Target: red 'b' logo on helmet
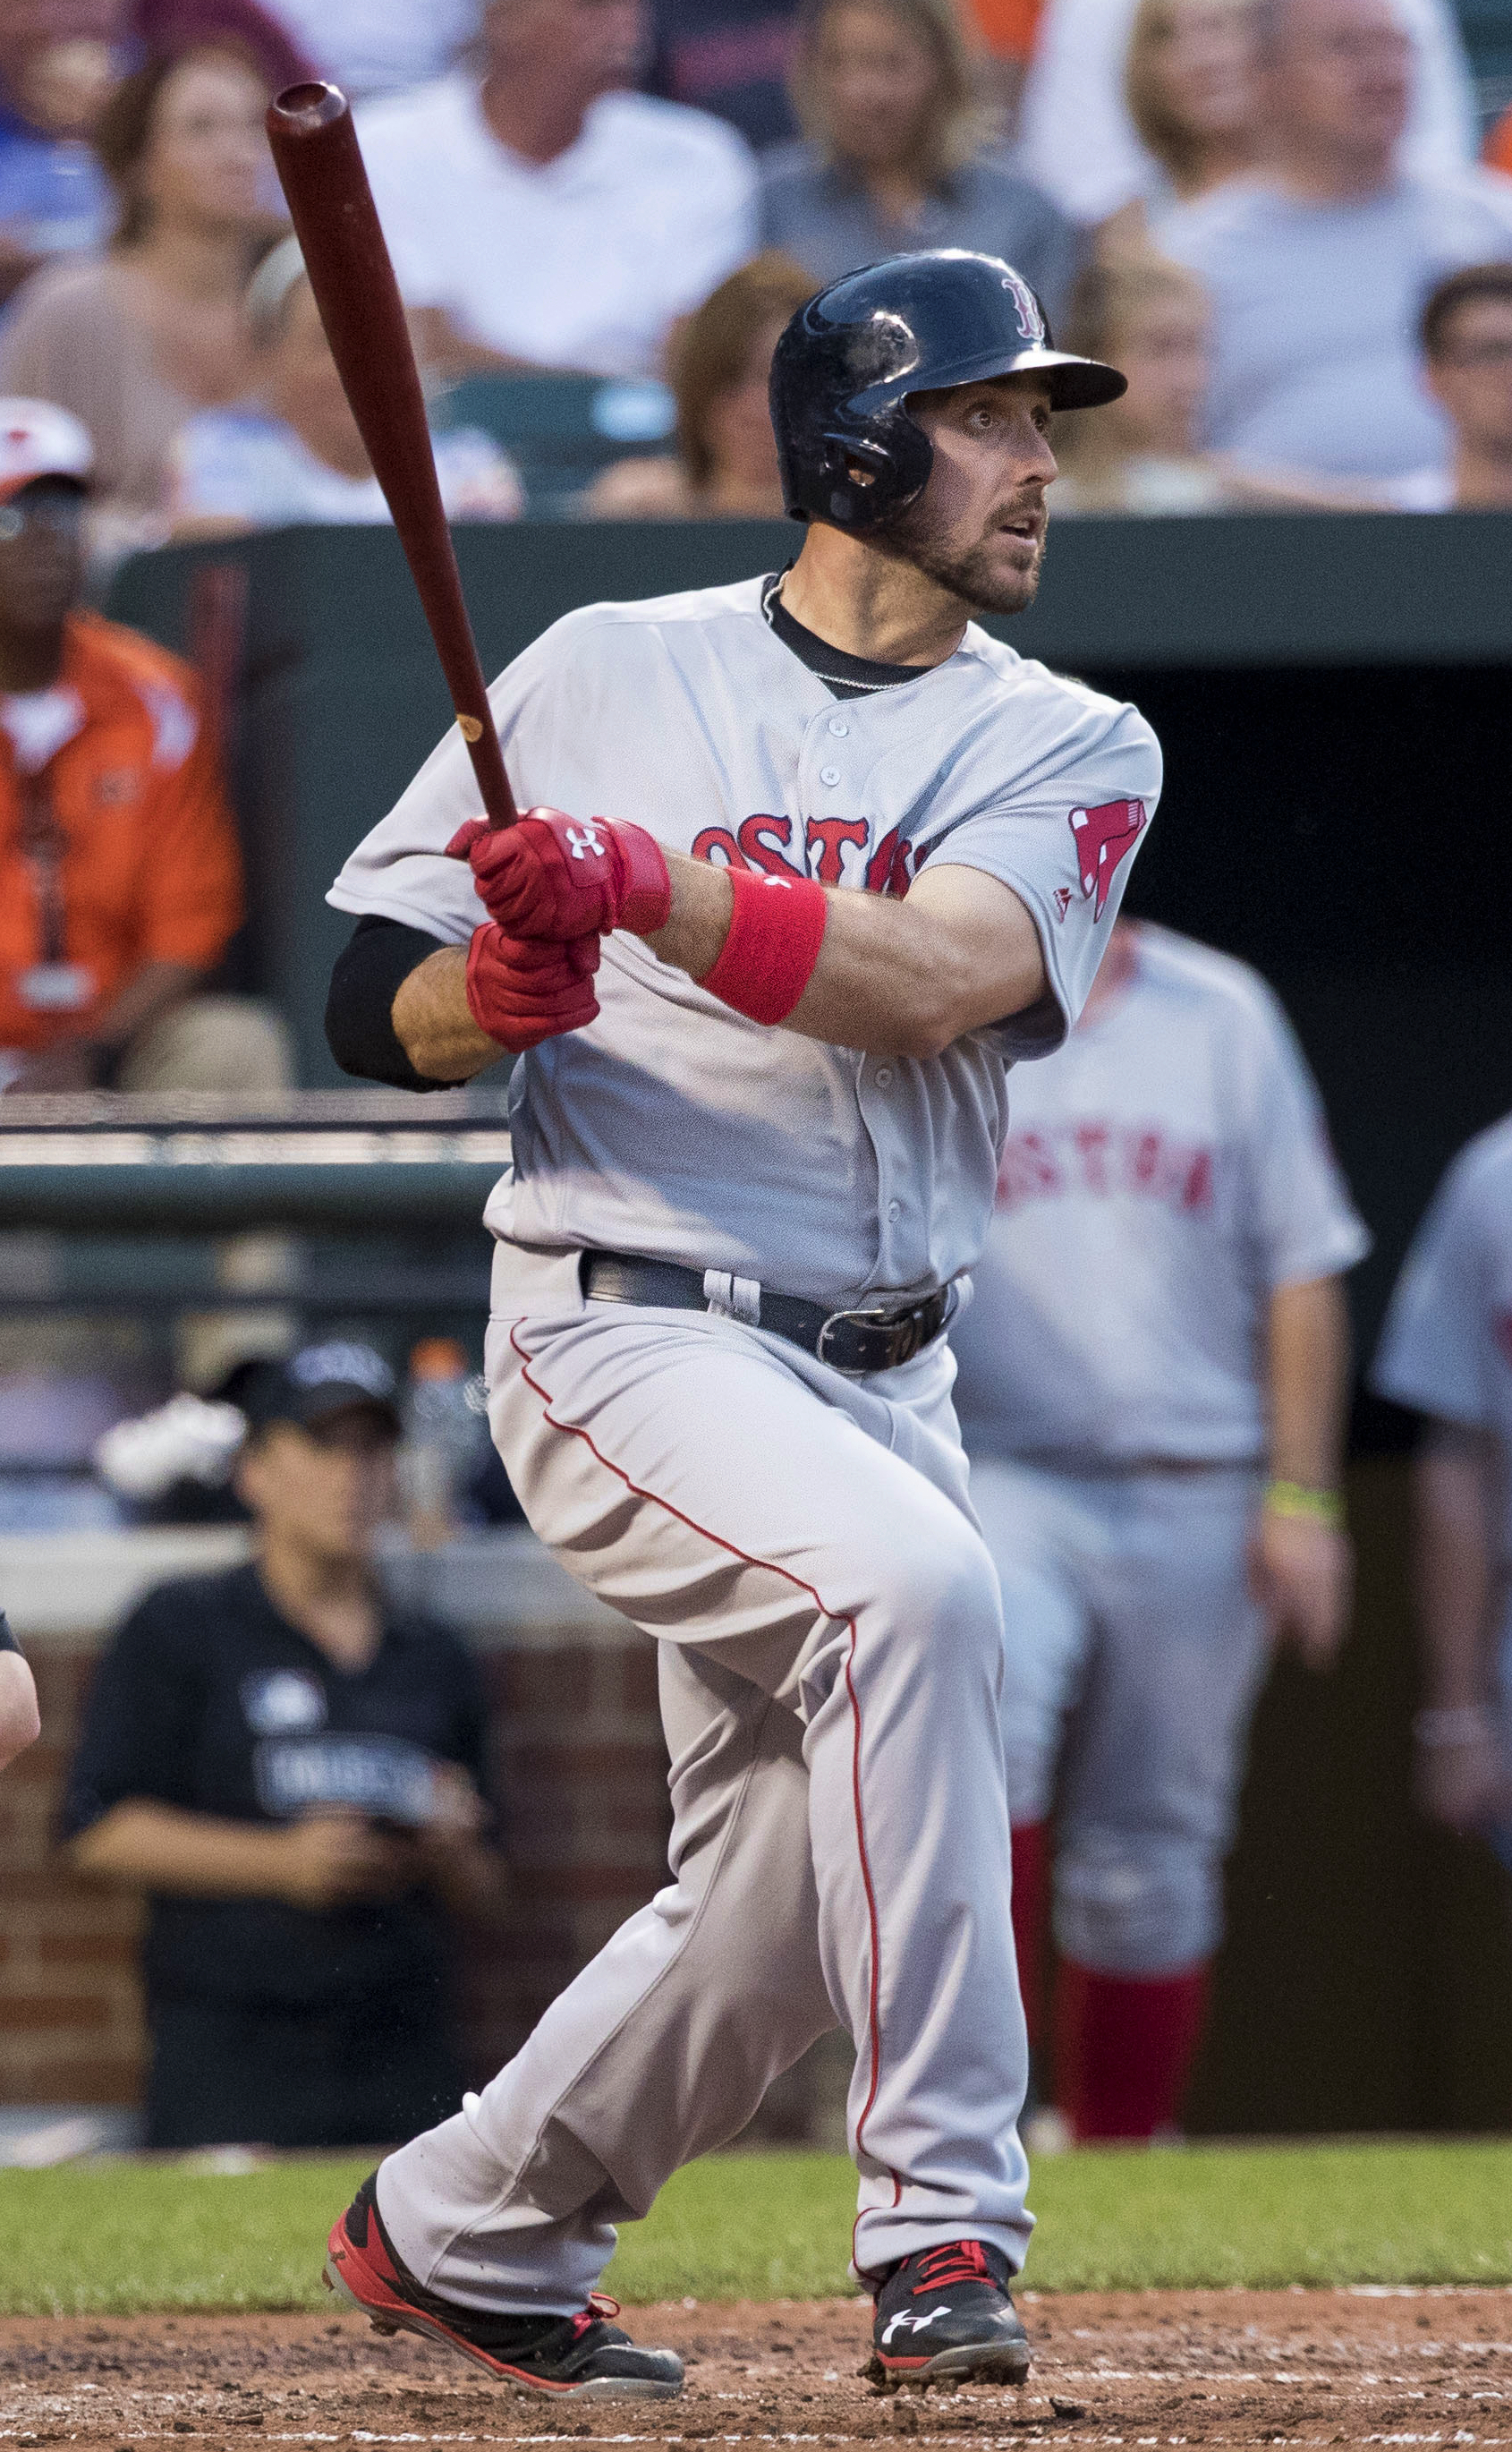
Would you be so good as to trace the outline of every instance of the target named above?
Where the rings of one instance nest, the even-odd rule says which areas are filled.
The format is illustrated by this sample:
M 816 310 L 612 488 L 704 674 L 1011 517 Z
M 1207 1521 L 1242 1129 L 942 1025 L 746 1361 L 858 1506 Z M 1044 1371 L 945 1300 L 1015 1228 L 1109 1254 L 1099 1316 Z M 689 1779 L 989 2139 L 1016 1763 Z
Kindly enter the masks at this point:
M 1077 849 L 1082 898 L 1094 900 L 1094 921 L 1102 917 L 1116 870 L 1148 822 L 1144 802 L 1136 799 L 1118 799 L 1092 807 L 1072 809 L 1069 817 Z
M 1038 303 L 1032 290 L 1017 272 L 1008 267 L 1002 277 L 1002 286 L 1011 293 L 1019 328 L 1025 344 L 1034 347 L 1043 346 L 1047 340 L 1047 330 Z

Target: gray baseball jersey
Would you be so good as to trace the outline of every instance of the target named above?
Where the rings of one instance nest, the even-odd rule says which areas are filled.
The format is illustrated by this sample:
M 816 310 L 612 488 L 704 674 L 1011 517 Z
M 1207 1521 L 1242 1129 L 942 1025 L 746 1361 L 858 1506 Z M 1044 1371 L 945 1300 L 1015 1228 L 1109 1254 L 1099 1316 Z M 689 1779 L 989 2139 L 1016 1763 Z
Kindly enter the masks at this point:
M 1493 1433 L 1507 1465 L 1500 1532 L 1502 1565 L 1512 1563 L 1512 1117 L 1476 1137 L 1453 1161 L 1415 1238 L 1396 1288 L 1371 1374 L 1372 1385 L 1386 1397 L 1454 1424 Z
M 531 1052 L 511 1081 L 512 1169 L 486 1213 L 497 1236 L 544 1249 L 622 1249 L 756 1278 L 773 1289 L 836 1304 L 882 1290 L 931 1291 L 972 1266 L 983 1241 L 1007 1117 L 1006 1069 L 1014 1058 L 1051 1052 L 1081 1010 L 1160 787 L 1159 747 L 1138 712 L 1023 659 L 972 624 L 948 662 L 865 697 L 839 698 L 769 625 L 763 581 L 575 612 L 549 628 L 493 685 L 491 699 L 518 801 L 637 821 L 667 846 L 707 860 L 805 875 L 842 888 L 901 894 L 926 860 L 981 869 L 1009 884 L 1031 911 L 1042 942 L 1051 993 L 1039 1007 L 961 1038 L 934 1059 L 878 1058 L 752 1024 L 623 934 L 604 940 L 597 1021 Z M 461 736 L 453 727 L 403 798 L 347 861 L 328 899 L 344 912 L 383 915 L 462 943 L 484 917 L 467 866 L 442 857 L 443 843 L 479 802 Z
M 1246 1463 L 1263 1455 L 1266 1436 L 1259 1349 L 1265 1304 L 1272 1289 L 1345 1270 L 1369 1248 L 1329 1146 L 1317 1090 L 1277 999 L 1249 967 L 1164 929 L 1140 925 L 1134 977 L 1080 1026 L 1054 1060 L 1014 1078 L 1012 1127 L 1001 1159 L 996 1211 L 971 1306 L 953 1335 L 960 1361 L 957 1400 L 968 1446 L 992 1453 L 1103 1462 L 1170 1459 Z

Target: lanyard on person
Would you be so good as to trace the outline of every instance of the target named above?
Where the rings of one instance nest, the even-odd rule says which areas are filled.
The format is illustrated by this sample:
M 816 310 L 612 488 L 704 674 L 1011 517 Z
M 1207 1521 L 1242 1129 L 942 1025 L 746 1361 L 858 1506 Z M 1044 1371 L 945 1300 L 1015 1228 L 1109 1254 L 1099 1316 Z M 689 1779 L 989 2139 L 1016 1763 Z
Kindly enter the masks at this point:
M 88 967 L 67 959 L 67 925 L 62 872 L 69 840 L 55 815 L 49 780 L 50 763 L 37 771 L 18 773 L 21 816 L 18 845 L 31 876 L 39 921 L 38 960 L 17 977 L 15 984 L 20 1001 L 34 1012 L 71 1013 L 86 1007 L 94 992 L 94 975 Z

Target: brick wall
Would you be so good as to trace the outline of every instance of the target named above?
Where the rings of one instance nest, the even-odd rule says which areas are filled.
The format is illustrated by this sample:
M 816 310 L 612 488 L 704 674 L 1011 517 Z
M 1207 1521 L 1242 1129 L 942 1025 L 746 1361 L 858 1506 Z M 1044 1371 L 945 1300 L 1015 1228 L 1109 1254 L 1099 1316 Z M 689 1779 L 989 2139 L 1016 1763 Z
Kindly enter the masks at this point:
M 142 2020 L 134 1968 L 139 1911 L 132 1900 L 84 1887 L 60 1867 L 52 1851 L 50 1825 L 97 1646 L 93 1638 L 27 1646 L 37 1683 L 44 1734 L 0 1778 L 0 2102 L 111 2105 L 136 2101 L 143 2052 Z
M 605 1612 L 566 1613 L 576 1595 L 565 1578 L 543 1584 L 537 1561 L 512 1559 L 503 1584 L 519 1609 L 511 1623 L 480 1623 L 475 1596 L 456 1612 L 477 1647 L 493 1709 L 494 1773 L 504 1807 L 513 1899 L 503 1931 L 464 1936 L 463 2025 L 469 2082 L 481 2083 L 514 2051 L 544 2007 L 620 1922 L 664 1881 L 668 1814 L 653 1644 Z M 134 1963 L 140 1913 L 132 1900 L 80 1883 L 58 1858 L 50 1839 L 59 1792 L 103 1631 L 72 1632 L 53 1620 L 39 1628 L 12 1602 L 11 1616 L 37 1677 L 44 1735 L 0 1777 L 0 2104 L 133 2105 L 139 2098 L 146 2046 Z M 123 1587 L 114 1586 L 104 1625 L 119 1616 Z

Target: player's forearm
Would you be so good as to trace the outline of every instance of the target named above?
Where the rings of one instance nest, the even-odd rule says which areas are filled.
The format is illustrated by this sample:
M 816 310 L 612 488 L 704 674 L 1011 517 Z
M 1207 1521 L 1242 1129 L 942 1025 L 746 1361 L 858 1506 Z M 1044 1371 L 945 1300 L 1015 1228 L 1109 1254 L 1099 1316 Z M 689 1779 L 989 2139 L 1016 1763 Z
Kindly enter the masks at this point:
M 963 1034 L 1026 1009 L 1046 994 L 1046 976 L 1038 937 L 1027 909 L 1012 891 L 981 872 L 943 865 L 917 881 L 905 900 L 860 893 L 829 893 L 825 930 L 815 969 L 784 1027 L 823 1042 L 880 1054 L 933 1058 Z M 731 922 L 732 893 L 727 872 L 677 855 L 667 856 L 674 896 L 668 923 L 647 940 L 660 959 L 702 979 L 717 963 Z
M 169 1894 L 219 1897 L 274 1897 L 283 1894 L 283 1830 L 180 1809 L 147 1800 L 126 1800 L 71 1841 L 68 1852 L 75 1869 L 96 1880 Z
M 430 956 L 406 976 L 393 998 L 392 1018 L 395 1034 L 416 1071 L 433 1081 L 464 1082 L 501 1059 L 501 1048 L 475 1022 L 466 999 L 467 948 L 448 945 Z
M 1429 1708 L 1451 1710 L 1490 1701 L 1494 1680 L 1495 1625 L 1491 1536 L 1494 1462 L 1489 1441 L 1481 1434 L 1439 1423 L 1427 1434 L 1413 1469 L 1414 1566 L 1424 1659 L 1424 1694 Z
M 40 1731 L 35 1685 L 30 1669 L 18 1651 L 0 1651 L 0 1769 L 35 1740 Z
M 1270 1299 L 1267 1323 L 1267 1368 L 1269 1416 L 1269 1472 L 1272 1478 L 1312 1490 L 1333 1491 L 1339 1487 L 1350 1355 L 1348 1311 L 1341 1279 L 1331 1276 L 1276 1289 Z

